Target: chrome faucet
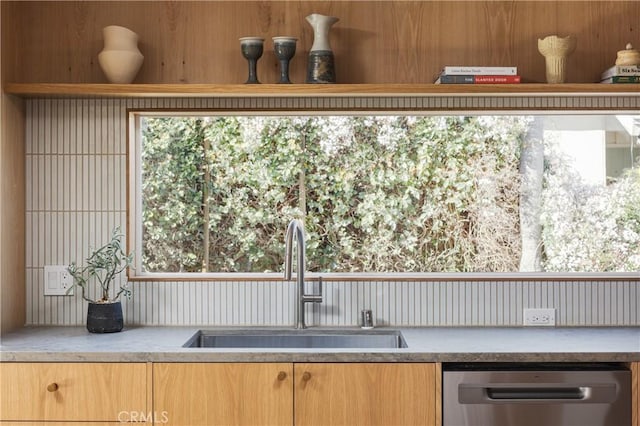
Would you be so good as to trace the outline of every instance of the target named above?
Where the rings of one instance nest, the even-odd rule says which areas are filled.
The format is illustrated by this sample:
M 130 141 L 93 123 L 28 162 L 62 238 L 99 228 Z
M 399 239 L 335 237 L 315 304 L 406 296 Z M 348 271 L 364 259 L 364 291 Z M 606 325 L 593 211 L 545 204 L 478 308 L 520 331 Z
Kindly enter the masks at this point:
M 315 295 L 309 295 L 305 294 L 305 277 L 304 277 L 306 265 L 305 254 L 305 244 L 304 227 L 301 221 L 294 219 L 289 224 L 286 232 L 285 243 L 285 262 L 284 279 L 289 281 L 292 277 L 292 265 L 293 249 L 292 249 L 294 234 L 297 242 L 297 259 L 296 282 L 295 328 L 300 329 L 306 328 L 305 317 L 305 303 L 322 303 L 322 279 L 319 280 L 319 294 Z

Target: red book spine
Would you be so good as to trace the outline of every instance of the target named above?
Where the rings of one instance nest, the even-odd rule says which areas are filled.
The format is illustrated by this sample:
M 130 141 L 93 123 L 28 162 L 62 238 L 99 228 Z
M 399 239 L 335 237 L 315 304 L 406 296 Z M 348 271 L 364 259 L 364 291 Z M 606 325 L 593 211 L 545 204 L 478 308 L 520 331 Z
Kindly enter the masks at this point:
M 520 75 L 475 75 L 474 84 L 505 84 L 520 83 Z

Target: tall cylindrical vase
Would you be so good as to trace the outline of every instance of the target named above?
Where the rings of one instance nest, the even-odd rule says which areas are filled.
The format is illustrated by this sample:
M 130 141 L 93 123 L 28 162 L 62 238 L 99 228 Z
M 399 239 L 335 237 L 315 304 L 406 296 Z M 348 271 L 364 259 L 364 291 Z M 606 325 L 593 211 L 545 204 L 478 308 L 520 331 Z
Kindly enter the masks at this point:
M 134 32 L 124 27 L 112 25 L 103 28 L 104 47 L 98 56 L 99 63 L 107 79 L 110 83 L 127 84 L 133 81 L 143 62 L 144 58 L 138 48 L 138 35 Z
M 339 18 L 317 14 L 312 14 L 306 17 L 306 19 L 312 27 L 314 32 L 314 41 L 309 54 L 306 83 L 336 83 L 336 78 L 335 69 L 334 56 L 329 43 L 329 32 L 333 24 L 339 21 Z

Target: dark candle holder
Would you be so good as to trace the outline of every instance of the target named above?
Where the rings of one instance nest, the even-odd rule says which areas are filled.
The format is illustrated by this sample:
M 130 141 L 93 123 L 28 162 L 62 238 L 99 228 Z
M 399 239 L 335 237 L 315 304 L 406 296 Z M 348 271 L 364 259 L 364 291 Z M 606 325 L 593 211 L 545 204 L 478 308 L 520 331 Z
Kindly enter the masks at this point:
M 257 61 L 262 56 L 264 39 L 259 37 L 244 37 L 240 39 L 242 56 L 248 61 L 249 73 L 248 78 L 245 84 L 259 84 L 257 77 Z
M 274 45 L 274 52 L 280 64 L 280 79 L 278 83 L 283 84 L 291 84 L 289 77 L 289 64 L 294 55 L 295 55 L 297 38 L 293 37 L 280 36 L 272 38 Z

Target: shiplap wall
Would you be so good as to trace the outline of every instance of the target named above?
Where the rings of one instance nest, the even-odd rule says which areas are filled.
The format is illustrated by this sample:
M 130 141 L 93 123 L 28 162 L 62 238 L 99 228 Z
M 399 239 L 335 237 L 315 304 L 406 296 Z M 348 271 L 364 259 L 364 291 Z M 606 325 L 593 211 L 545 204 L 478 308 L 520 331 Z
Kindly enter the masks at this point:
M 85 323 L 86 305 L 79 296 L 44 296 L 44 265 L 65 265 L 74 260 L 84 259 L 90 250 L 108 240 L 112 227 L 126 224 L 126 110 L 130 108 L 291 109 L 334 109 L 347 108 L 370 109 L 401 108 L 409 110 L 469 110 L 491 108 L 622 108 L 638 111 L 640 103 L 636 97 L 597 97 L 576 99 L 546 96 L 514 97 L 433 97 L 391 98 L 329 98 L 111 99 L 36 99 L 27 101 L 26 152 L 27 196 L 26 216 L 27 248 L 26 295 L 27 325 L 79 325 Z M 585 282 L 508 282 L 474 281 L 391 282 L 325 282 L 325 303 L 308 307 L 310 324 L 336 326 L 357 325 L 360 309 L 372 308 L 378 325 L 435 326 L 514 326 L 522 324 L 522 310 L 526 307 L 553 307 L 557 309 L 557 324 L 565 326 L 615 325 L 640 325 L 640 283 L 635 281 Z M 294 284 L 285 282 L 132 282 L 133 298 L 123 301 L 127 324 L 164 325 L 288 325 L 293 323 Z

